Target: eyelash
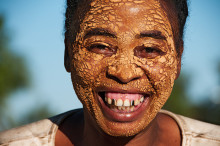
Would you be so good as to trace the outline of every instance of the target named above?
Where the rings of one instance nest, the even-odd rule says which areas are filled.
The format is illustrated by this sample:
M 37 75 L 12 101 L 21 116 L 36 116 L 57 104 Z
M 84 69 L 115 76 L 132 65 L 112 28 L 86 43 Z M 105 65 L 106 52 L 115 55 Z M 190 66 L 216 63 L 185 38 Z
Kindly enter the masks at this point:
M 98 48 L 102 50 L 102 49 L 109 48 L 108 46 L 101 44 L 93 44 L 87 48 L 90 50 L 93 48 Z
M 148 50 L 148 52 L 152 52 L 155 51 L 159 53 L 165 53 L 156 47 L 144 47 L 145 50 Z
M 141 58 L 145 58 L 152 59 L 158 56 L 161 56 L 165 54 L 165 52 L 161 50 L 158 46 L 152 46 L 152 47 L 148 45 L 150 47 L 147 47 L 144 45 L 140 46 L 138 46 L 134 48 L 134 55 Z M 110 45 L 106 43 L 100 42 L 94 42 L 90 44 L 86 47 L 88 50 L 97 54 L 103 54 L 107 56 L 110 56 L 116 53 L 117 49 L 117 47 L 113 47 Z
M 147 47 L 144 45 L 140 46 L 135 47 L 134 52 L 135 56 L 142 58 L 146 58 L 150 59 L 154 58 L 158 56 L 161 56 L 165 54 L 165 52 L 164 52 L 160 49 L 158 48 L 160 47 L 155 46 L 151 47 Z
M 112 47 L 111 45 L 104 43 L 94 42 L 96 43 L 93 43 L 89 45 L 86 47 L 89 51 L 99 54 L 103 54 L 107 56 L 110 56 L 116 53 L 117 49 L 117 47 Z

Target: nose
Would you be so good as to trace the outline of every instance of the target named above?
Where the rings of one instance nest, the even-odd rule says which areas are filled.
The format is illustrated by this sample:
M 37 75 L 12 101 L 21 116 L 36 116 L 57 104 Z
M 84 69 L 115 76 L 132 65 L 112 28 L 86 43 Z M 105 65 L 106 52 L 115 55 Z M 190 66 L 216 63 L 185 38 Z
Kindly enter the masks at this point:
M 126 64 L 128 65 L 123 64 L 119 64 L 117 65 L 113 65 L 108 67 L 107 71 L 107 75 L 108 77 L 117 81 L 124 84 L 129 83 L 129 82 L 140 78 L 144 75 L 144 71 L 139 67 L 136 66 L 138 65 L 132 64 Z

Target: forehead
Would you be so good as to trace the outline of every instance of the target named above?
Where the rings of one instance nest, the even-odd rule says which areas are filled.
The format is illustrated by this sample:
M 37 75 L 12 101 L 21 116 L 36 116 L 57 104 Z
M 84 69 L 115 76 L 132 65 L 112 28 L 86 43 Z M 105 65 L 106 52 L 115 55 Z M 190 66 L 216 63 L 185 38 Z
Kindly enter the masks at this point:
M 90 9 L 87 13 L 82 24 L 81 25 L 81 29 L 82 31 L 87 30 L 91 28 L 97 28 L 97 27 L 110 29 L 117 33 L 122 32 L 127 32 L 132 30 L 133 32 L 137 33 L 141 31 L 150 30 L 160 30 L 166 36 L 170 35 L 171 27 L 165 11 L 161 8 L 161 3 L 157 0 L 95 0 L 91 3 L 91 7 Z

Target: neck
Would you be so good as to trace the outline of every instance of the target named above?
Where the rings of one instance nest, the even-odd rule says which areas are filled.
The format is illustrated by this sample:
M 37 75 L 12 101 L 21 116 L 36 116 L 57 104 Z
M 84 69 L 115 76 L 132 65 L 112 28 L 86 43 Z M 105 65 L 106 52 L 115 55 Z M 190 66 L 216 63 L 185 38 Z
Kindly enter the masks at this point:
M 97 124 L 94 120 L 88 113 L 84 112 L 85 125 L 84 126 L 83 145 L 97 145 L 97 146 L 101 145 L 110 146 L 115 145 L 113 146 L 130 145 L 136 145 L 134 146 L 145 145 L 147 146 L 154 145 L 156 141 L 157 142 L 159 141 L 159 137 L 158 133 L 159 133 L 158 123 L 156 119 L 156 118 L 142 131 L 139 133 L 133 136 L 127 137 L 111 136 L 105 133 Z

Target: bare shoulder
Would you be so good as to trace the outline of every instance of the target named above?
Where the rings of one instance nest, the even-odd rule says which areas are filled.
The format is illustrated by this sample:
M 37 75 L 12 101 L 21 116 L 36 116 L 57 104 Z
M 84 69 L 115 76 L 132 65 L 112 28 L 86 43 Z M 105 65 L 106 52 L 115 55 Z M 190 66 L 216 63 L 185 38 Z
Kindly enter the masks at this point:
M 84 117 L 83 110 L 80 110 L 73 114 L 67 118 L 61 123 L 58 130 L 56 134 L 55 140 L 55 144 L 58 146 L 63 146 L 61 145 L 69 146 L 80 145 L 81 141 L 82 141 L 83 133 Z
M 160 132 L 160 139 L 164 145 L 165 144 L 171 146 L 180 146 L 181 144 L 181 131 L 178 125 L 174 119 L 167 115 L 162 113 L 159 113 L 156 118 L 158 125 L 158 129 Z

